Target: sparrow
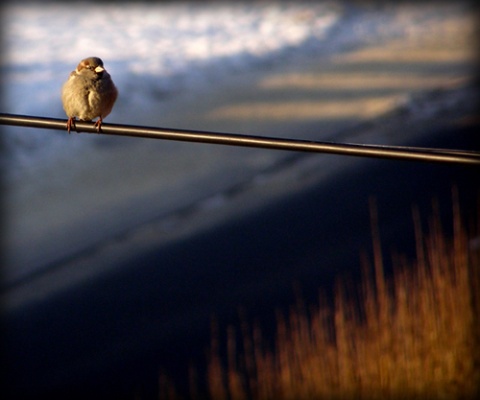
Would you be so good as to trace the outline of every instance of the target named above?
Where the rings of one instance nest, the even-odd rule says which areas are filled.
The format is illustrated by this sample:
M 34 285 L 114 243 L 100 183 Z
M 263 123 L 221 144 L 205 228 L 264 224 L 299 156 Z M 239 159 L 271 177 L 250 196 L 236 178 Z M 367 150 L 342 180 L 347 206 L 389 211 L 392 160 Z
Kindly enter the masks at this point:
M 75 129 L 75 122 L 76 118 L 82 121 L 91 121 L 98 116 L 98 120 L 93 124 L 99 133 L 101 130 L 101 125 L 104 118 L 109 115 L 118 96 L 118 91 L 113 82 L 109 73 L 105 70 L 103 62 L 99 57 L 90 57 L 82 60 L 78 65 L 75 70 L 71 72 L 69 77 L 62 87 L 62 99 L 63 107 L 68 117 L 67 126 L 67 130 L 70 134 L 72 127 Z

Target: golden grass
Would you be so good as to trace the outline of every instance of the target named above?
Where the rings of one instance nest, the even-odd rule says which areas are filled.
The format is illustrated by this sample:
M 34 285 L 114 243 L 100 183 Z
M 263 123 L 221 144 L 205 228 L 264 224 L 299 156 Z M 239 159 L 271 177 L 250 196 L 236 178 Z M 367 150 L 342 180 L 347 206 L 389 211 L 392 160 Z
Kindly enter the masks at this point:
M 287 318 L 278 312 L 275 345 L 273 349 L 267 346 L 258 327 L 250 327 L 245 321 L 241 325 L 242 341 L 237 348 L 236 333 L 233 327 L 227 329 L 226 363 L 222 361 L 215 327 L 212 332 L 212 343 L 207 371 L 208 399 L 344 399 L 348 398 L 369 399 L 428 399 L 473 398 L 479 389 L 480 351 L 480 291 L 480 250 L 469 245 L 469 240 L 456 209 L 453 240 L 445 236 L 437 219 L 432 220 L 429 236 L 423 237 L 418 216 L 415 220 L 417 255 L 415 262 L 408 262 L 400 256 L 394 256 L 394 275 L 389 279 L 384 276 L 382 254 L 377 230 L 375 210 L 372 206 L 373 272 L 364 261 L 364 277 L 355 299 L 347 286 L 340 282 L 336 285 L 334 306 L 329 306 L 321 295 L 319 305 L 308 309 L 301 301 L 291 308 Z

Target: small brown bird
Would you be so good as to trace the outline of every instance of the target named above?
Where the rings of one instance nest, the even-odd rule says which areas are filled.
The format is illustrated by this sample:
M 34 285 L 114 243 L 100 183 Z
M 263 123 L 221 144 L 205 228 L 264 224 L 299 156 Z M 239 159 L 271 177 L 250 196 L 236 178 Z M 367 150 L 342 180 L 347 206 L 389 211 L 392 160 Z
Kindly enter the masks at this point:
M 67 129 L 69 133 L 73 126 L 75 130 L 75 118 L 84 121 L 91 121 L 97 117 L 99 118 L 94 125 L 99 133 L 103 119 L 110 113 L 117 98 L 118 92 L 108 72 L 104 69 L 102 60 L 97 57 L 90 57 L 81 61 L 78 65 L 75 71 L 72 71 L 68 79 L 63 86 L 62 91 L 62 97 L 63 107 L 68 117 L 67 125 Z

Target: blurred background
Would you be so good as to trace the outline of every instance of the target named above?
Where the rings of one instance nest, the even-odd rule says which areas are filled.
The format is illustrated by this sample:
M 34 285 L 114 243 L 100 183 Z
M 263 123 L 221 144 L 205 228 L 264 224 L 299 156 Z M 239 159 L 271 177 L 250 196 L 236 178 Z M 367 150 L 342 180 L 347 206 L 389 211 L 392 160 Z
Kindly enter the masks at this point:
M 16 395 L 61 394 L 82 390 L 86 393 L 133 393 L 145 385 L 155 391 L 160 368 L 181 381 L 190 360 L 202 360 L 209 341 L 211 317 L 217 317 L 221 327 L 237 320 L 238 306 L 260 321 L 268 334 L 276 310 L 292 303 L 297 285 L 307 300 L 315 299 L 321 286 L 329 290 L 338 274 L 359 275 L 359 254 L 371 248 L 369 201 L 376 198 L 384 244 L 413 256 L 412 205 L 417 205 L 426 219 L 436 198 L 448 227 L 451 222 L 452 186 L 458 189 L 465 218 L 473 218 L 478 192 L 478 168 L 381 160 L 94 135 L 2 126 L 2 323 L 5 332 L 6 388 Z M 476 73 L 477 9 L 469 2 L 320 1 L 316 2 L 197 2 L 41 2 L 35 3 L 6 2 L 2 7 L 2 113 L 65 118 L 59 94 L 63 83 L 82 58 L 96 56 L 102 58 L 120 93 L 115 107 L 104 122 L 339 142 L 429 146 L 479 150 L 474 132 L 478 127 Z

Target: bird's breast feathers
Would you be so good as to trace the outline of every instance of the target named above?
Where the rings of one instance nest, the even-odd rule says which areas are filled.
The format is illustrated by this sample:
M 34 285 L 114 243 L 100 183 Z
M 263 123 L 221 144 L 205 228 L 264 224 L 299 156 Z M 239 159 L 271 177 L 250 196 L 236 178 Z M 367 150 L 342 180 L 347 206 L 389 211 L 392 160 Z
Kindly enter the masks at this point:
M 63 89 L 62 96 L 65 110 L 67 115 L 76 117 L 82 120 L 91 120 L 97 117 L 105 117 L 110 113 L 118 94 L 116 89 L 107 72 L 105 72 L 101 79 L 90 79 L 75 72 L 71 73 L 69 78 L 65 84 Z

